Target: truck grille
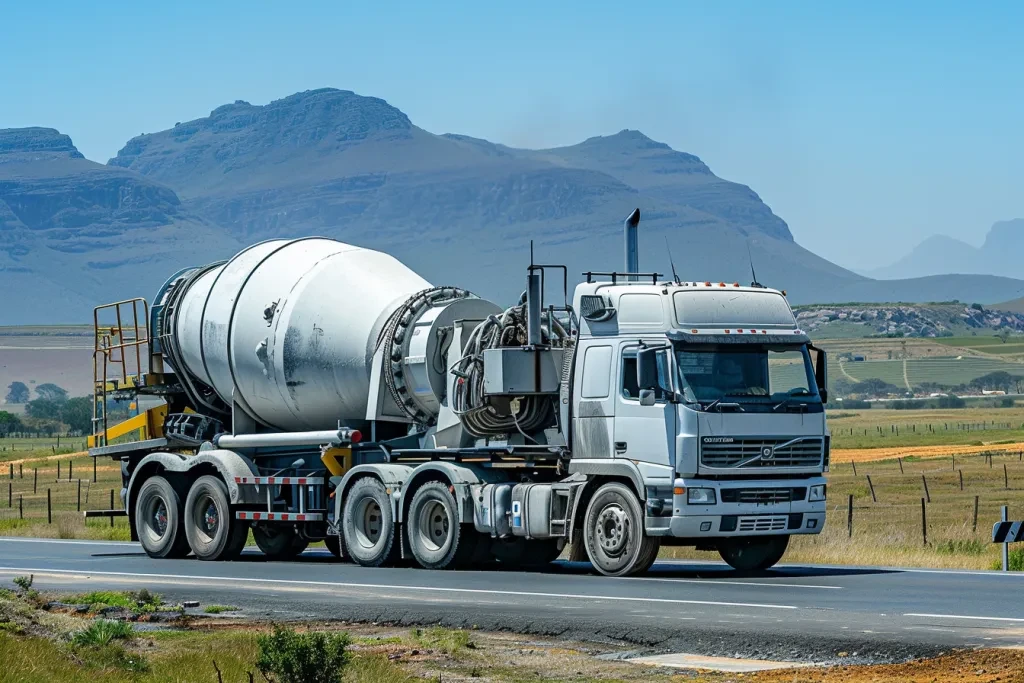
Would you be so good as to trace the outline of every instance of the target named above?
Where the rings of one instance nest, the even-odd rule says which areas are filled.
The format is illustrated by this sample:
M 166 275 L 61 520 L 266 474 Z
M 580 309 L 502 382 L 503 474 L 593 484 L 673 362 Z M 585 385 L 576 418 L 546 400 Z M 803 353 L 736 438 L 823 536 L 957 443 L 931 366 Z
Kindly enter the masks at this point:
M 705 437 L 701 444 L 701 463 L 707 467 L 720 468 L 815 467 L 821 465 L 824 449 L 824 438 L 818 437 L 777 438 L 773 439 L 751 438 Z
M 760 516 L 758 517 L 740 517 L 738 529 L 742 532 L 754 532 L 777 531 L 786 529 L 789 521 L 788 516 Z
M 806 496 L 806 487 L 795 487 L 793 488 L 776 488 L 724 489 L 720 490 L 721 502 L 726 503 L 742 503 L 765 504 L 787 503 L 794 501 L 802 501 Z

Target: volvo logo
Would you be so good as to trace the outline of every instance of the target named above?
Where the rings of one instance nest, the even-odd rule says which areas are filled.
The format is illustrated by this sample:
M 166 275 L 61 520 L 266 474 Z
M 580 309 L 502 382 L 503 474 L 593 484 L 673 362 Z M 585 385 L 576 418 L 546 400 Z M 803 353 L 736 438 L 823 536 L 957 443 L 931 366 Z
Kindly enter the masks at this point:
M 761 450 L 761 459 L 767 461 L 773 459 L 775 454 L 774 452 L 774 448 L 770 446 L 764 446 Z
M 702 442 L 706 444 L 725 443 L 734 443 L 735 439 L 732 437 L 703 437 Z

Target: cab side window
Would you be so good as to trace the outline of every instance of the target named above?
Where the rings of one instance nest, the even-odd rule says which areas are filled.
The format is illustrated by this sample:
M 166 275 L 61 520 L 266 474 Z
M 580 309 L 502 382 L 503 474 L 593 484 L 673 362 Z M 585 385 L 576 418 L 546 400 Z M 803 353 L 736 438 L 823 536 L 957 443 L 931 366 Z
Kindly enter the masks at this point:
M 622 356 L 620 390 L 622 397 L 628 400 L 639 401 L 639 388 L 637 380 L 637 358 L 635 350 L 626 350 Z M 667 400 L 671 385 L 669 381 L 669 361 L 667 353 L 661 352 L 658 356 L 658 380 L 659 386 L 655 388 L 655 396 L 657 401 L 661 402 Z

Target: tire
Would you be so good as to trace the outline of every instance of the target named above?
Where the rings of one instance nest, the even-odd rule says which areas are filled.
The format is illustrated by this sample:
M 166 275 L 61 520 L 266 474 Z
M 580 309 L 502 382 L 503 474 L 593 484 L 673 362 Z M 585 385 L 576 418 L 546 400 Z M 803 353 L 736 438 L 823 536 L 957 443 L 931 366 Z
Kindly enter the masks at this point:
M 517 568 L 539 568 L 548 565 L 561 555 L 562 549 L 559 545 L 559 539 L 550 539 L 530 540 L 520 537 L 510 539 L 494 539 L 491 548 L 491 552 L 495 559 L 504 567 Z
M 291 528 L 279 526 L 261 525 L 252 528 L 254 541 L 261 551 L 270 559 L 291 559 L 302 553 L 309 544 L 309 540 L 301 537 Z
M 647 536 L 644 531 L 644 517 L 639 501 L 631 489 L 621 483 L 608 483 L 599 488 L 589 502 L 584 525 L 584 541 L 588 557 L 591 563 L 598 572 L 607 576 L 628 576 L 641 573 L 650 568 L 657 556 L 660 545 L 658 539 Z
M 345 551 L 345 547 L 339 536 L 327 536 L 324 541 L 325 546 L 334 557 L 343 561 L 349 559 Z
M 763 571 L 769 569 L 780 561 L 786 551 L 790 537 L 786 535 L 780 536 L 752 537 L 740 537 L 728 539 L 719 543 L 718 549 L 721 556 L 731 567 L 739 571 Z
M 207 475 L 196 480 L 190 488 L 185 507 L 184 522 L 189 545 L 198 559 L 211 561 L 236 559 L 244 548 L 248 535 L 248 526 L 234 519 L 230 506 L 227 487 L 219 477 Z
M 479 537 L 472 524 L 460 524 L 457 502 L 447 483 L 432 481 L 424 484 L 415 492 L 409 509 L 406 528 L 411 553 L 418 563 L 425 569 L 449 569 L 467 565 L 476 550 Z
M 182 508 L 178 493 L 170 483 L 162 476 L 154 476 L 144 482 L 136 495 L 136 500 L 134 520 L 137 535 L 144 550 L 151 558 L 183 558 L 189 553 L 188 540 L 184 531 Z
M 344 543 L 348 556 L 356 563 L 362 566 L 375 567 L 395 562 L 400 553 L 400 547 L 396 540 L 396 529 L 390 497 L 381 481 L 370 477 L 362 477 L 350 488 L 344 503 L 342 526 Z

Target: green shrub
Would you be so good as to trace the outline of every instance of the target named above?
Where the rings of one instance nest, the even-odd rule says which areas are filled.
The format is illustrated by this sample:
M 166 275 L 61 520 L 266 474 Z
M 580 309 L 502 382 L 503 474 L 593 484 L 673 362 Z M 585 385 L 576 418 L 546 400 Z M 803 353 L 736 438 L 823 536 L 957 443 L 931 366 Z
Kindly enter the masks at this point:
M 13 582 L 17 587 L 26 592 L 30 590 L 33 584 L 34 578 L 34 574 L 29 576 L 18 576 L 13 579 Z
M 474 649 L 475 647 L 470 638 L 469 633 L 463 630 L 438 627 L 432 627 L 425 631 L 421 629 L 414 629 L 413 636 L 420 644 L 425 647 L 439 650 L 451 656 L 456 654 L 463 649 Z
M 272 634 L 259 636 L 257 640 L 259 651 L 257 667 L 264 675 L 273 674 L 277 683 L 335 683 L 341 680 L 342 672 L 349 659 L 346 649 L 351 642 L 348 633 L 333 634 L 324 632 L 297 633 L 291 629 L 275 626 Z
M 231 612 L 238 611 L 237 607 L 230 606 L 216 605 L 210 605 L 205 608 L 204 612 L 208 614 L 218 614 L 226 612 Z
M 937 553 L 947 555 L 971 555 L 976 556 L 984 554 L 990 544 L 985 543 L 977 539 L 958 539 L 941 541 L 935 545 L 935 549 Z
M 1020 548 L 1018 549 L 1014 549 L 1009 552 L 1008 562 L 1010 571 L 1024 571 L 1024 548 Z M 1001 558 L 993 561 L 991 565 L 991 569 L 996 570 L 1002 570 L 1002 562 Z
M 121 621 L 100 619 L 95 621 L 87 628 L 76 633 L 72 638 L 72 644 L 79 647 L 103 647 L 115 640 L 126 640 L 132 638 L 134 631 L 129 623 Z

